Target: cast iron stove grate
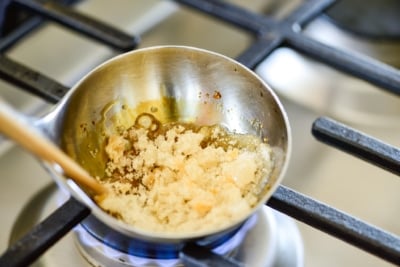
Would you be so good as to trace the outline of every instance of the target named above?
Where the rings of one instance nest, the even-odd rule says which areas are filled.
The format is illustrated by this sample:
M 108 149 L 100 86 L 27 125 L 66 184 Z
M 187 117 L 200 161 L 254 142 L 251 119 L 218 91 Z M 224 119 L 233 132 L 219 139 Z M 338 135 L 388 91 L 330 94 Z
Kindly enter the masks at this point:
M 202 12 L 253 34 L 254 42 L 236 59 L 252 69 L 278 48 L 284 46 L 291 48 L 338 70 L 369 82 L 395 95 L 400 95 L 400 72 L 396 69 L 371 58 L 362 57 L 336 49 L 305 36 L 300 29 L 334 4 L 334 0 L 307 0 L 285 18 L 281 20 L 258 14 L 226 2 L 214 0 L 176 0 L 176 2 Z M 0 77 L 9 82 L 52 103 L 56 103 L 70 89 L 56 81 L 22 65 L 6 57 L 4 52 L 20 40 L 24 35 L 44 21 L 51 20 L 120 51 L 127 51 L 135 48 L 139 41 L 136 36 L 132 36 L 79 13 L 69 6 L 72 1 L 16 0 L 5 0 L 0 5 L 0 23 L 4 22 L 8 8 L 28 11 L 31 15 L 25 22 L 0 40 Z M 266 205 L 351 244 L 391 263 L 400 264 L 400 238 L 392 234 L 357 219 L 334 208 L 284 186 L 280 186 Z M 25 266 L 31 263 L 76 225 L 90 214 L 90 210 L 72 198 L 8 249 L 0 258 L 0 266 Z M 312 133 L 319 140 L 383 168 L 396 174 L 400 174 L 400 150 L 328 118 L 320 117 L 312 125 Z

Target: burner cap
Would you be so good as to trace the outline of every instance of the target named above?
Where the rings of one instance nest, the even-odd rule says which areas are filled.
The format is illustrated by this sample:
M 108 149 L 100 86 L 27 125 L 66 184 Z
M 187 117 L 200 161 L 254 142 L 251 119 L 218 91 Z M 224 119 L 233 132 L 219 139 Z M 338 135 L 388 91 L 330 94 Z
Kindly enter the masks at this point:
M 359 35 L 370 38 L 379 39 L 400 39 L 400 0 L 371 0 L 367 1 L 361 0 L 338 0 L 332 7 L 327 10 L 326 14 L 335 24 L 344 29 Z

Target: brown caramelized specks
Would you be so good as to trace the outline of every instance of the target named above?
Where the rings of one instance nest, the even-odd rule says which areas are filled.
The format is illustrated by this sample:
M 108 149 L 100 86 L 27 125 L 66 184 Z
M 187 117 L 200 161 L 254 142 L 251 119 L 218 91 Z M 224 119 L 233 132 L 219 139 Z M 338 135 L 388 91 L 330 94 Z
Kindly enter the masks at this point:
M 142 184 L 141 181 L 141 179 L 134 179 L 130 181 L 132 188 L 136 188 L 140 185 Z
M 86 123 L 81 123 L 79 126 L 80 131 L 81 129 L 81 134 L 86 135 L 88 135 L 88 124 Z
M 222 96 L 220 92 L 218 91 L 214 91 L 213 96 L 213 98 L 218 100 L 222 98 Z
M 123 216 L 122 217 L 121 213 L 108 210 L 106 210 L 107 213 L 113 217 L 119 220 L 122 220 Z
M 87 131 L 87 123 L 81 123 L 79 126 L 82 131 Z

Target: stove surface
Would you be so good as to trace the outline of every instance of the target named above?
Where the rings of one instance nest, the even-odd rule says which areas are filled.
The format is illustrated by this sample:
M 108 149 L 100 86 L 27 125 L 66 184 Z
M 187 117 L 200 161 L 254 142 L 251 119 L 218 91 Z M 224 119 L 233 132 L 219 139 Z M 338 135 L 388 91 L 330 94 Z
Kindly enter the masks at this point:
M 311 136 L 311 124 L 320 115 L 331 115 L 332 110 L 326 109 L 311 110 L 287 96 L 280 94 L 292 125 L 293 145 L 291 163 L 283 184 L 396 234 L 400 235 L 400 226 L 397 222 L 400 202 L 400 180 L 394 175 L 320 143 Z M 115 5 L 106 0 L 84 1 L 79 7 L 83 11 L 107 21 L 131 33 L 140 33 L 142 38 L 141 47 L 170 44 L 195 46 L 218 52 L 234 58 L 251 43 L 251 37 L 243 32 L 185 8 L 181 8 L 169 1 L 159 1 L 121 0 Z M 63 29 L 58 25 L 48 24 L 35 32 L 6 54 L 10 57 L 38 70 L 68 86 L 72 85 L 84 74 L 105 59 L 116 54 L 116 52 Z M 53 182 L 34 157 L 17 147 L 2 142 L 3 154 L 0 159 L 1 210 L 3 214 L 0 221 L 0 248 L 3 252 L 8 247 L 12 228 L 17 227 L 22 233 L 30 223 L 24 220 L 17 221 L 18 216 L 38 192 Z M 309 267 L 320 266 L 392 266 L 373 256 L 297 221 L 304 244 L 304 265 Z M 297 53 L 289 50 L 301 59 L 295 62 L 299 66 L 297 71 L 302 68 L 304 59 L 316 66 L 316 75 L 307 76 L 308 89 L 302 96 L 319 102 L 318 95 L 312 92 L 322 86 L 333 88 L 347 86 L 347 82 L 341 85 L 343 75 L 336 73 L 332 76 L 324 71 L 330 67 L 313 62 Z M 399 124 L 384 123 L 375 117 L 368 117 L 368 124 L 356 120 L 349 123 L 358 129 L 383 140 L 395 146 L 400 147 Z M 43 113 L 50 107 L 43 102 L 28 95 L 1 81 L 0 93 L 5 96 L 21 110 L 27 113 Z M 233 1 L 250 9 L 265 12 L 285 13 L 285 9 L 279 9 L 280 4 L 290 8 L 299 1 L 280 1 L 275 6 L 266 1 L 252 0 L 247 2 Z M 279 55 L 280 51 L 273 54 L 273 58 L 265 61 L 257 71 L 268 83 L 272 83 L 265 74 L 266 69 L 275 70 L 287 59 Z M 291 74 L 275 74 L 272 78 L 291 81 Z M 57 245 L 49 250 L 43 258 L 56 252 Z M 297 90 L 296 83 L 289 85 L 292 91 Z M 279 92 L 279 84 L 274 84 L 273 88 Z M 346 94 L 341 98 L 346 101 Z

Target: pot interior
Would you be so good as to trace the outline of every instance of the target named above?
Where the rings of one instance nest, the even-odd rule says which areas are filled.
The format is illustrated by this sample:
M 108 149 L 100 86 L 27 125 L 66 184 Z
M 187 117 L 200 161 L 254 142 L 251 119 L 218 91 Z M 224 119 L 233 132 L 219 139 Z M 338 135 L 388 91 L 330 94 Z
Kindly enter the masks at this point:
M 103 64 L 83 78 L 71 91 L 63 105 L 59 123 L 61 131 L 60 141 L 63 149 L 94 176 L 104 177 L 104 171 L 107 158 L 104 147 L 108 136 L 123 128 L 125 129 L 134 124 L 136 117 L 143 112 L 152 113 L 161 123 L 178 121 L 194 123 L 198 125 L 210 125 L 219 124 L 225 126 L 228 130 L 239 133 L 250 133 L 268 141 L 273 150 L 274 169 L 267 185 L 262 190 L 259 197 L 261 204 L 270 196 L 282 178 L 290 148 L 289 128 L 286 115 L 278 99 L 268 86 L 251 71 L 235 61 L 221 55 L 199 49 L 187 47 L 155 47 L 135 51 L 121 55 Z

